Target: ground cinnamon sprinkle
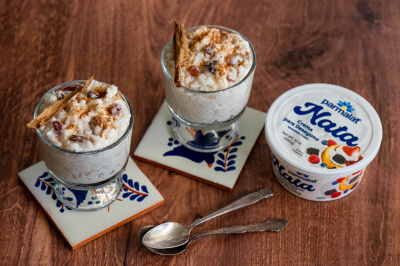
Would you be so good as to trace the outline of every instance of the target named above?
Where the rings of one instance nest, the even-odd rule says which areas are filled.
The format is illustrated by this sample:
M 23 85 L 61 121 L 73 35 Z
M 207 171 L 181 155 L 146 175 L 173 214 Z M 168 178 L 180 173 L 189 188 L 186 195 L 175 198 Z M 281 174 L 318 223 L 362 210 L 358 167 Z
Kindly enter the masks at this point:
M 26 125 L 29 129 L 30 128 L 38 129 L 49 122 L 50 122 L 51 118 L 58 114 L 63 108 L 67 106 L 68 102 L 76 95 L 80 93 L 90 85 L 94 77 L 93 76 L 87 80 L 82 88 L 80 88 L 70 93 L 63 98 L 64 99 L 59 100 L 52 105 L 48 107 L 38 116 Z
M 175 27 L 173 41 L 174 48 L 175 62 L 175 71 L 174 75 L 173 82 L 177 87 L 181 87 L 182 78 L 181 73 L 181 65 L 185 55 L 188 53 L 188 40 L 185 33 L 184 25 L 182 24 L 178 24 L 177 20 L 175 20 Z

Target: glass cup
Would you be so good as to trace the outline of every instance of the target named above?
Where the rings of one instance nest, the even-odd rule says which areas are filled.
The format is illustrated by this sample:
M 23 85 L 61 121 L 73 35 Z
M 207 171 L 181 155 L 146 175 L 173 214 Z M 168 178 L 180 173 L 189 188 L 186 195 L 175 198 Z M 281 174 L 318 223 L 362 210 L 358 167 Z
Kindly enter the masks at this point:
M 48 171 L 55 181 L 54 189 L 57 197 L 66 207 L 76 210 L 97 210 L 107 206 L 113 202 L 118 196 L 122 187 L 122 173 L 125 169 L 129 156 L 132 129 L 133 125 L 133 111 L 130 103 L 125 94 L 118 92 L 127 105 L 131 116 L 128 128 L 120 138 L 112 144 L 99 150 L 83 152 L 73 152 L 59 147 L 47 140 L 40 130 L 36 130 L 43 158 Z M 83 85 L 85 80 L 76 80 L 63 83 L 49 90 L 41 99 L 35 109 L 34 118 L 40 114 L 42 102 L 47 94 L 55 90 L 71 86 Z
M 176 87 L 173 83 L 173 78 L 169 72 L 166 65 L 166 57 L 168 49 L 172 44 L 172 39 L 166 44 L 162 52 L 161 59 L 161 66 L 164 76 L 165 90 L 168 107 L 174 118 L 172 126 L 175 137 L 181 144 L 192 150 L 200 152 L 214 152 L 223 149 L 228 146 L 239 137 L 239 119 L 244 112 L 247 104 L 251 89 L 256 65 L 256 55 L 253 47 L 246 37 L 234 30 L 220 26 L 206 26 L 209 28 L 215 28 L 222 32 L 233 33 L 238 35 L 248 42 L 251 50 L 252 65 L 246 76 L 240 81 L 232 86 L 222 90 L 216 91 L 201 91 L 183 87 Z M 190 28 L 187 32 L 195 30 L 201 26 Z

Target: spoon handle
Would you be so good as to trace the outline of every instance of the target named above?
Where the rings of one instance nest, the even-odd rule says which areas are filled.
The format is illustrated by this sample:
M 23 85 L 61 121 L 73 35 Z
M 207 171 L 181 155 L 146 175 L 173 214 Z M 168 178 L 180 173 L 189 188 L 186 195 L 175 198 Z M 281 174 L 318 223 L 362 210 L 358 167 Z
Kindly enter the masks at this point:
M 235 210 L 252 204 L 255 203 L 264 198 L 267 198 L 274 195 L 273 194 L 274 192 L 272 188 L 264 188 L 257 191 L 249 194 L 216 211 L 204 217 L 197 219 L 190 225 L 189 224 L 189 228 L 192 228 L 198 225 L 216 217 L 227 213 Z
M 262 231 L 278 232 L 284 229 L 288 225 L 288 221 L 284 219 L 280 219 L 274 218 L 275 219 L 270 219 L 262 223 L 253 224 L 245 225 L 239 225 L 230 227 L 207 231 L 194 234 L 190 237 L 190 241 L 197 239 L 204 236 L 220 234 L 232 234 L 254 232 L 264 232 Z

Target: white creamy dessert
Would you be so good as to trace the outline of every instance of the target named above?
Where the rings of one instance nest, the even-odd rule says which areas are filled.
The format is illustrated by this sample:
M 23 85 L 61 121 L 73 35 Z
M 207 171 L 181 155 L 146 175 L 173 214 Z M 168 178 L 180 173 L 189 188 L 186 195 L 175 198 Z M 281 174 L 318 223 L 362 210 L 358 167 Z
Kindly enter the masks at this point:
M 243 36 L 218 27 L 212 28 L 202 26 L 186 32 L 189 50 L 182 63 L 182 87 L 176 87 L 172 82 L 175 69 L 174 48 L 171 40 L 163 50 L 162 60 L 165 82 L 166 96 L 169 106 L 175 114 L 188 123 L 203 124 L 210 124 L 229 121 L 241 114 L 247 104 L 251 88 L 255 65 L 255 56 L 251 45 Z
M 64 109 L 51 119 L 51 122 L 41 127 L 40 130 L 45 137 L 52 143 L 59 147 L 70 151 L 79 152 L 83 152 L 101 149 L 108 146 L 118 140 L 126 130 L 129 124 L 130 118 L 130 112 L 125 102 L 118 93 L 118 88 L 113 85 L 105 85 L 100 82 L 93 80 L 88 88 L 72 98 Z M 43 110 L 57 101 L 72 92 L 61 88 L 46 95 L 40 108 Z
M 102 184 L 121 174 L 127 162 L 129 154 L 133 121 L 133 113 L 127 98 L 119 92 L 117 87 L 93 80 L 88 87 L 79 94 L 75 95 L 68 103 L 66 107 L 53 117 L 51 121 L 37 130 L 42 153 L 45 163 L 51 174 L 64 183 L 74 185 L 85 185 Z M 40 114 L 43 110 L 75 89 L 83 85 L 83 81 L 70 81 L 57 86 L 44 95 L 36 110 L 36 116 Z

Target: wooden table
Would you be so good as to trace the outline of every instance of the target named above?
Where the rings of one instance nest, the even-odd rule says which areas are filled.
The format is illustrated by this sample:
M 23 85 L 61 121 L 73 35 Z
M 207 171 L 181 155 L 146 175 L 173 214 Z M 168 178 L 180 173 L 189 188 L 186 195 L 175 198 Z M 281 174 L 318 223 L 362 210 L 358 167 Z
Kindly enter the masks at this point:
M 176 1 L 169 3 L 161 1 L 16 1 L 0 1 L 0 69 L 1 121 L 0 238 L 0 265 L 65 265 L 124 264 L 231 265 L 399 265 L 400 261 L 400 155 L 399 125 L 400 121 L 400 5 L 397 0 L 379 1 L 264 1 L 250 0 Z M 271 154 L 263 132 L 259 137 L 233 191 L 228 192 L 142 162 L 136 162 L 165 198 L 165 205 L 110 232 L 75 251 L 71 249 L 22 185 L 17 176 L 18 172 L 41 160 L 38 144 L 34 131 L 25 126 L 42 94 L 55 85 L 67 80 L 82 79 L 94 75 L 96 79 L 117 85 L 125 92 L 134 106 L 135 120 L 131 149 L 131 156 L 164 99 L 164 88 L 160 66 L 160 54 L 165 43 L 172 35 L 174 17 L 189 27 L 202 24 L 223 25 L 243 33 L 254 44 L 258 60 L 249 106 L 265 112 L 279 95 L 297 85 L 319 82 L 337 84 L 357 92 L 369 101 L 380 115 L 383 125 L 383 141 L 378 155 L 370 165 L 359 188 L 349 196 L 333 202 L 315 202 L 304 200 L 289 193 L 279 184 L 272 173 Z M 137 232 L 144 225 L 172 221 L 190 224 L 197 216 L 203 216 L 248 193 L 265 186 L 271 187 L 277 192 L 273 198 L 208 222 L 196 231 L 235 225 L 260 222 L 268 218 L 279 217 L 289 219 L 289 226 L 279 234 L 267 233 L 210 237 L 196 241 L 185 253 L 171 257 L 156 256 L 138 243 Z

